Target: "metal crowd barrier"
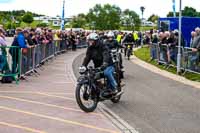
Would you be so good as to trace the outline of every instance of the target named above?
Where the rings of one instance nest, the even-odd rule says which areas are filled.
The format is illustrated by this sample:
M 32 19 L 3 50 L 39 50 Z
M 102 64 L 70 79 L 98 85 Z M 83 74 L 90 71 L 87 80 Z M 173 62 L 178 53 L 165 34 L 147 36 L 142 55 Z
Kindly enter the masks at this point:
M 8 76 L 13 78 L 16 82 L 17 84 L 19 83 L 19 79 L 20 73 L 21 64 L 20 61 L 21 63 L 20 57 L 21 59 L 21 52 L 19 47 L 13 46 L 0 46 L 0 77 L 8 77 Z
M 200 75 L 200 52 L 198 51 L 192 51 L 192 48 L 185 47 L 184 50 L 183 58 L 184 60 L 184 67 L 186 72 L 188 72 L 199 73 Z
M 60 40 L 55 40 L 54 43 L 54 54 L 56 54 L 56 55 L 60 53 L 61 52 L 60 49 L 60 43 L 61 45 Z
M 37 68 L 42 65 L 41 64 L 50 59 L 54 57 L 56 53 L 55 54 L 54 47 L 54 43 L 50 43 L 46 44 L 39 44 L 31 48 L 23 49 L 21 51 L 22 54 L 21 59 L 21 71 L 20 75 L 23 76 L 24 76 L 30 73 L 34 73 L 36 72 L 36 68 Z
M 158 62 L 158 64 L 163 64 L 169 67 L 171 66 L 176 68 L 177 66 L 176 67 L 177 62 L 178 46 L 174 47 L 172 46 L 171 48 L 169 45 L 165 44 L 152 44 L 150 47 L 150 54 L 152 58 Z M 200 74 L 200 52 L 198 51 L 194 52 L 193 50 L 192 52 L 192 48 L 185 47 L 181 47 L 181 69 L 185 71 L 186 72 L 191 72 L 195 73 Z
M 21 49 L 18 47 L 12 46 L 0 47 L 0 77 L 11 76 L 16 82 L 18 85 L 20 77 L 23 77 L 31 73 L 35 73 L 37 72 L 36 69 L 41 66 L 44 62 L 48 61 L 48 60 L 53 58 L 59 54 L 67 51 L 69 47 L 70 43 L 66 40 L 56 40 L 51 43 L 45 44 L 38 44 L 31 48 L 25 48 Z M 82 48 L 87 47 L 87 43 L 85 41 L 81 40 L 78 45 L 78 48 Z
M 21 60 L 21 71 L 20 75 L 23 76 L 24 76 L 30 73 L 35 73 L 36 69 L 42 65 L 42 64 L 50 59 L 51 59 L 59 54 L 67 51 L 69 46 L 69 42 L 65 40 L 56 40 L 51 43 L 45 44 L 39 44 L 32 48 L 26 49 L 22 49 L 21 52 L 22 53 Z
M 158 61 L 159 59 L 159 45 L 156 43 L 152 43 L 150 46 L 150 54 L 151 58 Z
M 86 41 L 86 40 L 81 39 L 77 45 L 77 48 L 86 48 L 88 45 Z
M 162 45 L 159 45 L 159 58 L 158 62 L 161 63 L 165 64 L 169 64 L 169 60 L 168 55 L 169 48 L 168 45 L 164 44 L 160 44 Z
M 75 44 L 77 49 L 78 48 L 84 48 L 88 47 L 88 45 L 85 39 L 82 39 L 78 40 Z M 67 47 L 68 45 L 68 49 L 72 49 L 72 45 L 68 44 Z M 69 42 L 68 41 L 68 43 L 69 43 Z

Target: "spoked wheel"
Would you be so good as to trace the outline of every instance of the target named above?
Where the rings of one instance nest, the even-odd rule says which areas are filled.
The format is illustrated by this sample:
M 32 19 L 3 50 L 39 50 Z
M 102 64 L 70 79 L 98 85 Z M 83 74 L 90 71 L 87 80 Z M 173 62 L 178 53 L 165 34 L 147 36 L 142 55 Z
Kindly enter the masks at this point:
M 96 109 L 98 102 L 98 100 L 96 96 L 92 96 L 90 89 L 91 90 L 90 88 L 89 90 L 89 85 L 87 84 L 78 84 L 76 88 L 76 100 L 80 108 L 85 112 L 92 112 Z

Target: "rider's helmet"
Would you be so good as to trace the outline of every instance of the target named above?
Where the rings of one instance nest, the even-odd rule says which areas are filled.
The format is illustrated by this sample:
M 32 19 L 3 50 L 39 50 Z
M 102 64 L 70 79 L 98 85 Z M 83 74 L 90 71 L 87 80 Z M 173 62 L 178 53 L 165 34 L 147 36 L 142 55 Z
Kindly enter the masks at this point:
M 99 38 L 98 34 L 94 33 L 90 33 L 87 37 L 87 39 L 89 46 L 92 46 L 96 44 L 97 40 L 99 40 Z
M 112 41 L 115 37 L 114 33 L 111 31 L 110 30 L 107 34 L 107 37 L 109 41 Z
M 94 40 L 92 41 L 97 41 L 99 38 L 98 34 L 94 33 L 90 33 L 87 37 L 88 42 L 89 41 Z
M 110 38 L 114 38 L 115 35 L 114 34 L 112 31 L 110 31 L 107 33 L 107 37 Z

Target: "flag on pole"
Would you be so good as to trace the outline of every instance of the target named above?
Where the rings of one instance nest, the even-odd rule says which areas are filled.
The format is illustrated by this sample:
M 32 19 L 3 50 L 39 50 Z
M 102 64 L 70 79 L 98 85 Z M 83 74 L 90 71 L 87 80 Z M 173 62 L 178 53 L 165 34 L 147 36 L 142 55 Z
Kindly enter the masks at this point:
M 172 0 L 173 4 L 172 9 L 173 7 L 173 16 L 176 17 L 176 5 L 175 0 Z
M 63 0 L 63 8 L 62 12 L 61 25 L 61 30 L 64 30 L 65 28 L 64 22 L 65 20 L 65 0 Z

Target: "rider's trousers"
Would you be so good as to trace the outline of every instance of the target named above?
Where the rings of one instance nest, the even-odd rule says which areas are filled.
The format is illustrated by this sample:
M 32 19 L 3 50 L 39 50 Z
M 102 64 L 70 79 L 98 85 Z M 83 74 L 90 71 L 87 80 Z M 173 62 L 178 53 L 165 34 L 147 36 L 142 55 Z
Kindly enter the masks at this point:
M 113 66 L 111 66 L 107 67 L 104 71 L 104 74 L 107 78 L 108 79 L 110 84 L 111 84 L 112 88 L 112 89 L 116 89 L 117 87 L 117 83 L 114 77 L 114 72 L 115 70 Z

